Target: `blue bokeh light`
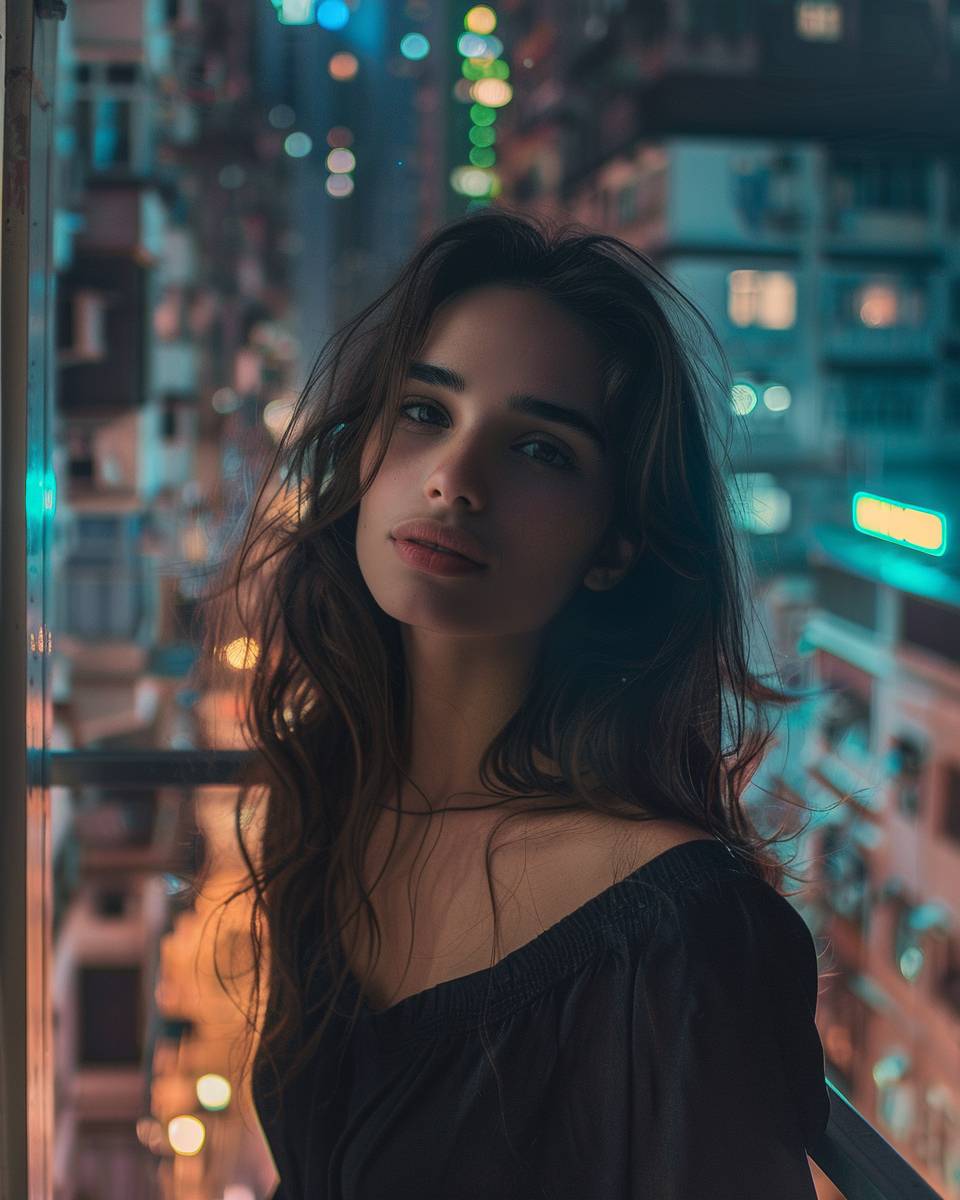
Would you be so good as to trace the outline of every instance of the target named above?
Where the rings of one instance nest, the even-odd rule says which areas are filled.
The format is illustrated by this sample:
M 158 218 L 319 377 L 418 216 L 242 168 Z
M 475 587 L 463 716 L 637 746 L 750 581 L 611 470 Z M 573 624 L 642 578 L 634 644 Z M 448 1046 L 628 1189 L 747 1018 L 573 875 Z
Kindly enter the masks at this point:
M 332 30 L 342 29 L 347 23 L 350 17 L 350 11 L 344 0 L 322 0 L 317 9 L 316 18 L 318 24 L 327 29 Z

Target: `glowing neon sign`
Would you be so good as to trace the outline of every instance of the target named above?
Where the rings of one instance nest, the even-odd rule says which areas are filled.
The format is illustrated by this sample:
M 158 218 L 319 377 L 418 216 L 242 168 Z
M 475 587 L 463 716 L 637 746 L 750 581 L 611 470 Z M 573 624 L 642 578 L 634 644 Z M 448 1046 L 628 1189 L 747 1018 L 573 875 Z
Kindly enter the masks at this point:
M 945 514 L 920 506 L 907 504 L 867 492 L 860 491 L 854 494 L 852 504 L 852 518 L 854 527 L 862 533 L 929 554 L 941 557 L 946 551 L 947 525 Z

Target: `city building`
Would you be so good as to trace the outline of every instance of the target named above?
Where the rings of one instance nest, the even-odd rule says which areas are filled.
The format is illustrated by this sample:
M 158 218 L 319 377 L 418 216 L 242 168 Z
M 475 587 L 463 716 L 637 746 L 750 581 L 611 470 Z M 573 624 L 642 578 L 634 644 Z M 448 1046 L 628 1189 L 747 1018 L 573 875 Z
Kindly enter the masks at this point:
M 791 801 L 812 806 L 816 819 L 796 836 L 811 882 L 797 903 L 825 953 L 820 1022 L 831 1081 L 888 1139 L 830 1142 L 829 1171 L 816 1177 L 822 1200 L 874 1168 L 887 1196 L 901 1195 L 892 1146 L 944 1197 L 960 1197 L 960 990 L 960 792 L 955 458 L 960 427 L 960 271 L 956 5 L 915 0 L 685 0 L 509 0 L 490 6 L 432 0 L 255 0 L 40 0 L 7 5 L 3 344 L 2 528 L 5 793 L 0 798 L 0 1084 L 6 1096 L 0 1190 L 72 1200 L 136 1196 L 262 1200 L 276 1175 L 235 1072 L 245 986 L 225 991 L 217 970 L 244 978 L 247 908 L 235 905 L 213 944 L 218 905 L 241 869 L 232 828 L 232 770 L 243 757 L 233 686 L 251 647 L 224 645 L 220 687 L 194 691 L 197 597 L 248 504 L 257 469 L 284 429 L 316 354 L 332 332 L 386 285 L 394 269 L 442 220 L 500 200 L 579 219 L 645 248 L 689 292 L 718 329 L 734 372 L 732 454 L 768 632 L 788 686 L 827 691 L 792 717 L 750 797 L 760 818 L 796 821 Z M 189 885 L 203 861 L 214 864 L 202 896 Z
M 960 932 L 960 845 L 957 834 L 960 549 L 952 529 L 958 506 L 957 342 L 960 32 L 952 7 L 921 3 L 630 4 L 614 0 L 559 3 L 512 4 L 504 21 L 514 74 L 524 81 L 503 121 L 499 169 L 505 199 L 608 231 L 646 252 L 702 310 L 718 333 L 732 371 L 733 465 L 767 633 L 785 684 L 820 693 L 791 714 L 747 798 L 766 829 L 788 819 L 809 884 L 795 902 L 817 939 L 825 971 L 818 1012 L 830 1079 L 940 1195 L 960 1197 L 960 1113 L 957 972 Z M 819 1175 L 822 1198 L 839 1194 Z

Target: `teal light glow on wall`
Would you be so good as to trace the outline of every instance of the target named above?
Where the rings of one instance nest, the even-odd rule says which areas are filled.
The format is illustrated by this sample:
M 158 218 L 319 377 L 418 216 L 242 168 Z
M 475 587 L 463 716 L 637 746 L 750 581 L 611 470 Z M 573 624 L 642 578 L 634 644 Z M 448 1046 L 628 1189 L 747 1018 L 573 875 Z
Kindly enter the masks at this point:
M 947 522 L 944 514 L 921 506 L 912 505 L 866 492 L 855 492 L 852 503 L 852 520 L 855 529 L 865 534 L 940 557 L 945 553 L 947 541 Z
M 25 507 L 28 521 L 35 522 L 51 518 L 55 515 L 57 493 L 56 478 L 51 468 L 42 475 L 35 471 L 28 471 L 26 477 L 26 488 Z

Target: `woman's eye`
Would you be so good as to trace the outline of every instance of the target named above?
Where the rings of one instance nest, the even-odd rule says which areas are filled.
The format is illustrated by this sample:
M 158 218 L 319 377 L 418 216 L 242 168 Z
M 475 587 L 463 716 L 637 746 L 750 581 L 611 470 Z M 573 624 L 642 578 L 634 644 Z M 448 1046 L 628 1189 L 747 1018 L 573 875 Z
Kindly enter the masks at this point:
M 533 461 L 560 470 L 576 470 L 576 463 L 573 457 L 551 442 L 544 439 L 532 439 L 522 444 L 544 447 L 551 452 L 553 456 L 559 456 L 562 461 L 558 462 L 547 459 L 525 455 Z M 413 424 L 422 425 L 433 425 L 437 422 L 407 416 L 408 410 L 423 409 L 433 412 L 442 412 L 436 405 L 421 401 L 402 405 L 399 410 L 401 418 Z
M 425 422 L 406 417 L 407 410 L 412 409 L 427 409 L 431 411 L 439 411 L 432 405 L 421 402 L 407 404 L 402 406 L 400 410 L 401 415 L 417 424 L 431 423 L 433 422 Z

